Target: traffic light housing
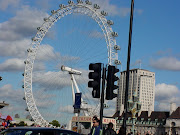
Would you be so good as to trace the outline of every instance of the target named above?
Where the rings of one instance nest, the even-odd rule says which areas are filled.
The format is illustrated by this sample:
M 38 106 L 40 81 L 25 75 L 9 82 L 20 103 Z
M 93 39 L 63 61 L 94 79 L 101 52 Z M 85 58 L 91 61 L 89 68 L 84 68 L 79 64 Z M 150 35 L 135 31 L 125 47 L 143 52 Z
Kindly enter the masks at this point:
M 119 78 L 115 75 L 118 71 L 119 73 L 119 69 L 118 69 L 114 66 L 109 65 L 108 68 L 107 80 L 106 95 L 106 100 L 111 100 L 116 97 L 117 97 L 117 93 L 116 95 L 113 91 L 118 88 L 117 84 L 116 86 L 115 83 Z
M 93 70 L 93 72 L 89 72 L 89 79 L 93 79 L 93 80 L 88 82 L 88 87 L 93 88 L 92 94 L 93 98 L 100 98 L 100 91 L 101 77 L 101 65 L 103 64 L 99 63 L 90 63 L 89 66 L 89 70 Z

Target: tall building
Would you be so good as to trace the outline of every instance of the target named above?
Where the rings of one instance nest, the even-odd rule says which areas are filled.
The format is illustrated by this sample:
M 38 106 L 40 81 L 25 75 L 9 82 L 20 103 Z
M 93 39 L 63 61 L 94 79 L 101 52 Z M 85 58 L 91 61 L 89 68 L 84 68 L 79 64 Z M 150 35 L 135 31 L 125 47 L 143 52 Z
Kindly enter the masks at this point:
M 136 91 L 140 102 L 141 102 L 142 106 L 141 107 L 141 111 L 148 111 L 149 109 L 153 111 L 154 111 L 155 90 L 155 73 L 147 70 L 141 69 L 133 69 L 129 71 L 129 84 L 128 95 L 128 99 L 132 98 L 133 93 Z M 120 111 L 120 113 L 122 113 L 124 109 L 125 90 L 126 86 L 126 71 L 122 71 L 120 76 L 119 83 L 119 88 L 117 94 L 118 92 L 117 100 L 116 111 Z

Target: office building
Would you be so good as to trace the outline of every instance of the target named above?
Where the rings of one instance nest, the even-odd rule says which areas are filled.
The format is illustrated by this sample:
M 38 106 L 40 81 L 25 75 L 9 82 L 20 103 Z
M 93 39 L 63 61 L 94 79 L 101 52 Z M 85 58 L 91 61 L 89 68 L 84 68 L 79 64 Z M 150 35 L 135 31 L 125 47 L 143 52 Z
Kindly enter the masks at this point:
M 147 70 L 141 69 L 133 69 L 129 71 L 129 82 L 128 95 L 128 99 L 132 98 L 133 93 L 136 92 L 140 102 L 141 102 L 142 106 L 141 107 L 141 111 L 148 111 L 149 109 L 152 111 L 154 111 L 155 90 L 155 73 Z M 117 95 L 117 100 L 116 111 L 119 111 L 121 115 L 122 111 L 123 113 L 124 107 L 124 103 L 126 84 L 126 71 L 124 71 L 120 73 L 120 78 L 118 83 L 119 87 L 119 88 L 117 92 L 118 96 Z

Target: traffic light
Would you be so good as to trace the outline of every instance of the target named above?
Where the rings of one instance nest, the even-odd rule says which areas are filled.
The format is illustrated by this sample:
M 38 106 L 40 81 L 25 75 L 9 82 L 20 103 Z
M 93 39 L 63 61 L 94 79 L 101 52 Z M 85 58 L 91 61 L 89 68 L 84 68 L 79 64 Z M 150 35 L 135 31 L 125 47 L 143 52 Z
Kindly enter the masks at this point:
M 118 69 L 114 66 L 109 65 L 108 68 L 107 80 L 106 95 L 106 100 L 111 100 L 116 97 L 117 97 L 117 93 L 116 95 L 113 91 L 118 88 L 117 84 L 116 86 L 115 83 L 119 78 L 115 75 L 118 71 L 119 73 L 119 69 Z
M 89 65 L 89 70 L 94 70 L 94 72 L 89 72 L 89 79 L 93 79 L 93 81 L 89 81 L 88 83 L 88 87 L 93 88 L 92 94 L 93 98 L 100 98 L 100 90 L 101 76 L 101 65 L 103 64 L 99 63 L 92 63 L 90 64 Z

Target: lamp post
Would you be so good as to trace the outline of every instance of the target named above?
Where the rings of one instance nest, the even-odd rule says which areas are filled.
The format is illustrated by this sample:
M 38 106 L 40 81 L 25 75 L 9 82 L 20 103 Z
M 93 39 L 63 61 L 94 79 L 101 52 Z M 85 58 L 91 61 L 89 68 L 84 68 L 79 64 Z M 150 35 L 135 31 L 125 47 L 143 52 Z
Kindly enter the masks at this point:
M 135 125 L 136 113 L 138 113 L 140 111 L 141 107 L 141 102 L 140 104 L 139 99 L 137 95 L 137 94 L 136 90 L 133 94 L 132 99 L 131 97 L 128 101 L 128 108 L 130 112 L 131 110 L 132 116 L 132 121 L 133 119 L 132 124 L 132 129 L 133 135 L 135 134 Z

